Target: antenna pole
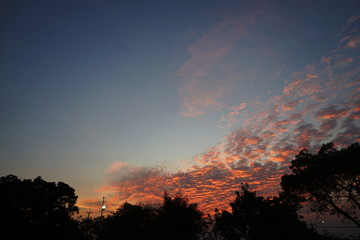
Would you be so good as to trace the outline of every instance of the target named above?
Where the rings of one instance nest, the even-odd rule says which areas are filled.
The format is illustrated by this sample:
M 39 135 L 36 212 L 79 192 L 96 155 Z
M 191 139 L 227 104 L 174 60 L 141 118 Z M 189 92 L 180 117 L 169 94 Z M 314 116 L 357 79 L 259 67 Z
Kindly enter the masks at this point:
M 104 200 L 105 202 L 105 197 L 103 197 L 102 205 L 101 209 L 101 213 L 100 217 L 104 216 L 103 215 L 103 211 L 105 210 Z
M 85 212 L 88 214 L 87 219 L 90 219 L 90 214 L 94 212 L 89 211 L 91 210 L 90 207 L 88 212 Z

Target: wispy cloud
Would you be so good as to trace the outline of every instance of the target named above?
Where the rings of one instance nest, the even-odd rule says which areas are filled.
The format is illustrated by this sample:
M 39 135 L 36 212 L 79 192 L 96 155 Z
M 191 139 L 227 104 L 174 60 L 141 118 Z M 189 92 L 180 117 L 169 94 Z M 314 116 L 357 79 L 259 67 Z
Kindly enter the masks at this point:
M 284 87 L 283 92 L 285 96 L 292 96 L 299 97 L 308 96 L 312 96 L 322 91 L 320 84 L 318 80 L 319 76 L 315 74 L 307 74 L 304 78 L 300 79 L 297 79 L 291 83 Z
M 223 98 L 230 94 L 232 87 L 232 79 L 221 73 L 219 69 L 219 63 L 233 48 L 240 38 L 246 34 L 246 24 L 250 21 L 248 17 L 242 21 L 231 19 L 227 19 L 217 24 L 208 32 L 187 48 L 189 57 L 176 73 L 182 80 L 179 91 L 182 107 L 180 114 L 185 117 L 197 117 L 210 112 L 217 111 L 223 106 L 222 103 Z
M 360 15 L 354 15 L 349 18 L 347 23 L 349 24 L 347 25 L 350 25 L 354 23 L 355 22 L 360 19 Z
M 183 81 L 180 87 L 179 93 L 181 98 L 182 106 L 181 115 L 185 117 L 198 117 L 210 111 L 215 111 L 222 106 L 221 99 L 230 93 L 231 89 L 231 80 L 225 78 L 211 77 L 214 68 L 219 62 L 234 46 L 241 36 L 245 34 L 244 26 L 241 22 L 234 20 L 224 20 L 216 25 L 207 33 L 186 49 L 191 57 L 183 64 L 177 72 L 177 74 Z
M 244 102 L 237 105 L 230 107 L 231 111 L 227 113 L 228 114 L 222 116 L 220 120 L 223 124 L 224 122 L 226 126 L 229 127 L 233 126 L 234 124 L 238 122 L 237 116 L 238 117 L 239 117 L 241 113 L 241 112 L 245 107 L 246 109 L 247 103 L 244 103 Z
M 350 37 L 348 40 L 346 46 L 345 44 L 345 48 L 347 48 L 354 49 L 359 47 L 360 45 L 360 35 L 355 35 L 357 36 Z
M 343 38 L 339 41 L 347 44 L 343 47 L 346 49 L 354 49 L 359 47 L 360 45 L 360 36 L 359 34 L 355 34 L 354 36 L 354 33 L 358 32 L 358 30 L 354 23 L 360 20 L 360 15 L 357 14 L 352 16 L 348 19 L 347 23 L 343 28 L 344 31 L 348 31 L 350 33 Z M 349 28 L 353 28 L 351 29 L 349 31 Z

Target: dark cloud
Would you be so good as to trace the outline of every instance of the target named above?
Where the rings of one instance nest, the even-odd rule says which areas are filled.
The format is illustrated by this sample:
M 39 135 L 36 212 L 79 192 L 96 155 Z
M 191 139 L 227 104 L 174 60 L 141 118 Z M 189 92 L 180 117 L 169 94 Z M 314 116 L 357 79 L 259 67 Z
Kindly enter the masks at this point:
M 340 118 L 344 117 L 349 114 L 349 111 L 350 109 L 346 107 L 340 108 L 339 108 L 335 105 L 331 104 L 333 105 L 328 106 L 317 111 L 314 114 L 317 119 L 317 120 L 328 119 Z
M 320 130 L 323 132 L 330 132 L 336 129 L 337 127 L 337 123 L 338 123 L 337 119 L 327 119 L 323 121 L 320 127 Z

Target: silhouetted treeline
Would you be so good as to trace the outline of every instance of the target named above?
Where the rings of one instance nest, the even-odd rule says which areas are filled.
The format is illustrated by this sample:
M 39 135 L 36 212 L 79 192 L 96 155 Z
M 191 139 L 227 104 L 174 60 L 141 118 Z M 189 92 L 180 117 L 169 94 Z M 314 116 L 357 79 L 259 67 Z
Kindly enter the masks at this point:
M 196 204 L 189 204 L 188 200 L 180 194 L 176 194 L 174 197 L 170 197 L 165 191 L 162 204 L 155 206 L 141 204 L 133 205 L 126 202 L 114 213 L 103 219 L 98 217 L 95 221 L 99 223 L 98 228 L 92 233 L 89 235 L 96 235 L 100 239 L 183 239 L 196 240 L 203 230 L 203 225 L 202 212 L 199 211 Z M 88 219 L 84 221 L 82 226 L 86 228 L 88 224 L 94 224 Z
M 133 205 L 129 203 L 125 203 L 114 213 L 105 218 L 85 219 L 82 221 L 81 226 L 85 233 L 84 239 L 102 239 L 106 240 L 111 239 L 134 239 L 153 240 L 157 239 L 192 240 L 202 239 L 207 240 L 218 240 L 222 239 L 233 240 L 245 239 L 264 240 L 301 240 L 305 239 L 320 240 L 329 240 L 334 238 L 322 236 L 313 229 L 309 229 L 304 222 L 300 221 L 298 214 L 296 213 L 297 207 L 280 197 L 270 198 L 265 199 L 261 196 L 257 196 L 255 191 L 250 191 L 246 183 L 242 188 L 241 192 L 237 192 L 235 200 L 230 203 L 232 210 L 231 212 L 225 211 L 220 212 L 216 209 L 213 217 L 205 215 L 198 210 L 196 204 L 189 204 L 187 199 L 179 194 L 175 195 L 172 199 L 165 191 L 163 202 L 156 207 L 142 204 Z
M 281 184 L 283 190 L 278 196 L 265 198 L 250 189 L 248 184 L 243 184 L 239 192 L 235 192 L 234 201 L 230 202 L 231 212 L 216 209 L 213 215 L 206 215 L 199 210 L 197 204 L 191 202 L 179 192 L 172 197 L 165 191 L 163 197 L 163 201 L 157 205 L 124 203 L 114 212 L 105 217 L 75 219 L 74 214 L 79 212 L 76 206 L 77 197 L 74 189 L 62 182 L 55 183 L 47 182 L 39 177 L 33 180 L 20 180 L 15 175 L 10 175 L 0 178 L 1 203 L 3 207 L 1 225 L 3 236 L 12 236 L 8 239 L 56 239 L 99 240 L 122 239 L 161 240 L 165 239 L 184 240 L 231 240 L 235 239 L 258 240 L 298 240 L 302 239 L 325 240 L 335 239 L 334 237 L 322 236 L 313 229 L 308 227 L 297 212 L 303 204 L 310 204 L 312 212 L 337 214 L 356 225 L 358 220 L 360 191 L 360 143 L 355 143 L 344 149 L 337 150 L 331 142 L 323 145 L 317 154 L 311 154 L 304 148 L 291 162 L 292 174 L 282 176 Z

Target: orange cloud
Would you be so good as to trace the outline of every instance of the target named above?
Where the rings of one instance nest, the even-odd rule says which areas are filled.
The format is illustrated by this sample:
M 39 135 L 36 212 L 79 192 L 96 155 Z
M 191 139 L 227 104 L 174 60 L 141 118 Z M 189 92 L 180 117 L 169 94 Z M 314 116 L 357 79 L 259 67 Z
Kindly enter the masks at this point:
M 242 160 L 230 151 L 225 151 L 224 148 L 219 147 L 210 149 L 198 157 L 196 161 L 197 167 L 187 169 L 189 170 L 172 173 L 156 168 L 147 168 L 139 169 L 126 177 L 120 176 L 118 181 L 114 181 L 111 185 L 102 187 L 96 190 L 105 194 L 110 193 L 107 198 L 111 202 L 118 202 L 119 206 L 123 201 L 136 202 L 153 202 L 160 201 L 164 190 L 172 192 L 181 189 L 185 195 L 189 197 L 191 201 L 199 203 L 201 209 L 208 213 L 212 213 L 215 208 L 228 209 L 229 207 L 228 203 L 233 199 L 234 192 L 240 189 L 241 183 L 246 182 L 252 185 L 253 189 L 261 190 L 265 194 L 271 195 L 276 193 L 281 175 L 285 173 L 287 168 L 270 161 L 264 163 L 258 162 L 253 162 L 249 163 Z M 254 154 L 261 155 L 265 152 L 259 148 Z M 116 163 L 111 165 L 110 169 L 117 165 L 126 166 L 126 164 L 120 164 Z M 245 149 L 244 155 L 247 154 Z M 259 138 L 256 142 L 260 142 Z M 285 157 L 281 156 L 282 160 Z M 252 139 L 251 137 L 246 139 Z
M 226 114 L 228 115 L 223 115 L 220 120 L 221 122 L 225 122 L 226 124 L 226 126 L 230 127 L 236 123 L 238 122 L 237 118 L 241 113 L 241 112 L 247 105 L 247 103 L 241 103 L 238 105 L 232 106 L 230 109 L 232 110 Z
M 315 113 L 315 117 L 319 120 L 324 119 L 331 119 L 344 117 L 349 114 L 349 108 L 343 107 L 345 108 L 340 109 L 337 109 L 335 105 L 330 105 L 329 107 L 323 108 L 319 110 Z
M 114 162 L 113 162 L 110 167 L 106 170 L 108 173 L 112 173 L 118 171 L 122 169 L 127 168 L 129 167 L 129 163 L 125 162 L 118 161 Z
M 314 94 L 318 93 L 322 91 L 321 89 L 322 89 L 318 81 L 318 76 L 316 75 L 307 75 L 307 78 L 301 79 L 299 79 L 291 83 L 284 87 L 283 92 L 285 96 L 296 96 L 294 97 L 310 96 Z
M 241 111 L 246 107 L 247 117 L 237 129 L 229 133 L 224 141 L 192 159 L 190 166 L 181 171 L 174 172 L 160 167 L 141 167 L 122 162 L 115 162 L 108 169 L 106 173 L 112 177 L 109 185 L 96 189 L 106 195 L 111 206 L 118 206 L 125 201 L 133 202 L 160 201 L 164 190 L 173 191 L 180 189 L 206 213 L 212 213 L 214 208 L 227 209 L 234 196 L 234 192 L 239 190 L 242 183 L 249 183 L 251 188 L 266 196 L 276 194 L 280 189 L 279 184 L 281 176 L 289 171 L 290 160 L 304 147 L 317 150 L 322 143 L 332 141 L 339 146 L 345 146 L 355 141 L 359 141 L 360 131 L 359 123 L 360 107 L 359 89 L 357 85 L 360 68 L 349 63 L 357 61 L 338 52 L 320 60 L 319 65 L 314 64 L 301 71 L 296 72 L 283 88 L 282 94 L 273 97 L 264 102 L 249 100 L 249 104 L 242 103 L 229 109 L 229 113 L 224 115 L 224 121 L 240 116 Z M 220 99 L 230 91 L 220 84 L 216 85 L 215 79 L 212 88 L 208 86 L 209 81 L 206 77 L 218 59 L 226 55 L 243 32 L 241 23 L 223 22 L 189 48 L 190 58 L 177 73 L 184 81 L 182 88 L 184 115 L 195 117 L 222 106 Z M 211 49 L 219 41 L 217 37 L 230 32 L 230 40 L 220 47 Z M 348 37 L 342 41 L 348 44 L 355 37 Z M 345 66 L 347 69 L 336 69 L 335 64 Z M 87 204 L 99 204 L 97 200 Z M 239 25 L 239 30 L 233 27 Z M 342 71 L 336 75 L 336 70 Z
M 295 110 L 295 109 L 298 105 L 299 104 L 305 101 L 302 99 L 297 99 L 299 100 L 294 100 L 287 102 L 283 105 L 281 107 L 283 111 L 291 111 Z
M 327 119 L 321 124 L 320 129 L 323 132 L 330 132 L 336 129 L 337 127 L 338 122 L 337 119 Z

